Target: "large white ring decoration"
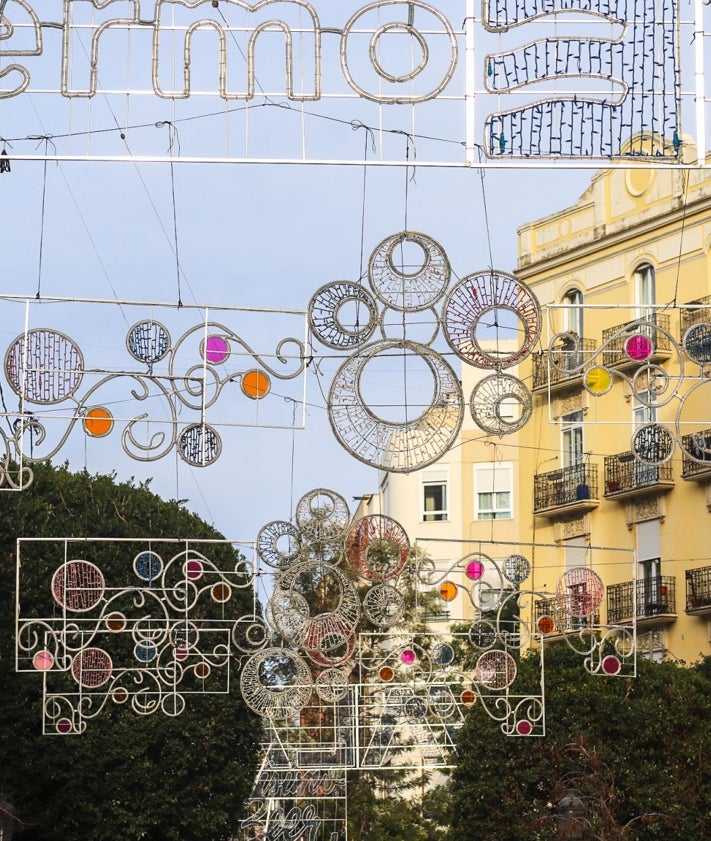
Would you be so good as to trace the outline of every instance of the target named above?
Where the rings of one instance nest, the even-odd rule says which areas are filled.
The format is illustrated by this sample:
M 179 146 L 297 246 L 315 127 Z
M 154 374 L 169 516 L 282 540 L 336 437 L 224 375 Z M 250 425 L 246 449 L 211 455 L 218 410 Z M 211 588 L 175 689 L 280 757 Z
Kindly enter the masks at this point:
M 472 417 L 477 426 L 487 433 L 501 436 L 515 432 L 523 428 L 532 415 L 532 398 L 530 392 L 521 380 L 513 376 L 496 373 L 481 379 L 473 389 L 470 401 L 470 408 Z M 515 403 L 514 416 L 510 419 L 503 410 L 507 401 Z
M 263 717 L 279 720 L 293 717 L 307 704 L 313 691 L 313 682 L 310 668 L 303 658 L 286 648 L 270 648 L 259 652 L 248 659 L 243 667 L 240 678 L 240 685 L 243 699 L 251 709 Z M 284 670 L 282 667 L 280 680 L 273 685 L 267 685 L 262 678 L 269 670 L 269 661 L 287 663 L 293 672 L 291 681 L 284 680 Z
M 259 558 L 273 568 L 280 568 L 288 565 L 299 557 L 300 549 L 300 532 L 295 526 L 287 521 L 272 521 L 261 528 L 257 537 L 256 547 Z
M 405 602 L 404 598 L 395 587 L 385 584 L 379 584 L 369 588 L 363 600 L 363 610 L 368 619 L 376 626 L 382 628 L 388 628 L 396 624 L 402 619 L 405 609 Z
M 43 405 L 56 404 L 72 396 L 80 386 L 84 372 L 84 360 L 81 350 L 72 339 L 63 333 L 51 329 L 38 328 L 29 330 L 16 338 L 9 347 L 5 355 L 4 366 L 8 382 L 15 393 L 28 402 Z
M 371 344 L 356 356 L 347 359 L 334 376 L 329 393 L 329 418 L 334 434 L 344 448 L 360 461 L 383 470 L 407 473 L 431 464 L 447 452 L 457 437 L 463 420 L 464 408 L 459 378 L 449 364 L 438 353 L 424 345 L 406 340 L 383 340 Z M 430 405 L 416 417 L 405 422 L 391 422 L 378 417 L 365 403 L 361 391 L 361 378 L 366 365 L 379 355 L 394 352 L 411 352 L 421 357 L 431 371 L 434 381 L 434 393 Z
M 310 329 L 321 344 L 336 350 L 347 350 L 356 348 L 370 339 L 378 324 L 378 314 L 376 304 L 370 292 L 361 285 L 348 281 L 335 281 L 321 287 L 312 297 L 308 307 Z M 345 324 L 341 317 L 341 311 L 346 304 L 353 304 L 358 320 L 356 324 Z
M 427 309 L 440 300 L 446 291 L 451 277 L 451 267 L 447 256 L 441 245 L 431 238 L 421 233 L 404 231 L 390 236 L 381 242 L 372 252 L 369 263 L 369 280 L 375 295 L 389 307 L 401 312 L 405 311 L 412 312 Z M 408 267 L 398 263 L 395 253 L 396 249 L 403 243 L 417 244 L 422 250 L 422 260 L 418 266 Z
M 443 324 L 445 337 L 452 350 L 466 362 L 480 368 L 504 369 L 515 365 L 527 356 L 540 336 L 541 328 L 540 306 L 536 297 L 527 286 L 513 276 L 499 271 L 489 270 L 464 277 L 448 294 L 443 307 Z M 477 333 L 479 327 L 491 329 L 492 341 L 500 340 L 501 344 L 491 349 L 481 347 Z M 502 311 L 516 317 L 516 325 L 498 324 L 498 316 Z M 507 340 L 516 338 L 520 329 L 524 336 L 513 350 Z M 489 339 L 487 330 L 483 329 L 484 338 Z M 481 320 L 491 318 L 491 324 Z
M 600 607 L 604 597 L 604 587 L 601 577 L 593 570 L 586 567 L 575 567 L 565 572 L 559 579 L 556 586 L 556 596 L 559 608 L 570 616 L 581 618 L 593 616 Z

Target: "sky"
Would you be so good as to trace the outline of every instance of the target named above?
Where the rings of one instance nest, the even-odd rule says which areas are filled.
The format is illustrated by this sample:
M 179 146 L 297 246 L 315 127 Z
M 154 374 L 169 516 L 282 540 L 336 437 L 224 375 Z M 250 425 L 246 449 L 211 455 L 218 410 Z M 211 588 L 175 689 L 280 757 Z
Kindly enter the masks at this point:
M 102 79 L 114 94 L 72 98 L 39 91 L 49 81 L 35 74 L 28 93 L 0 100 L 0 133 L 11 161 L 11 172 L 0 173 L 2 293 L 32 299 L 32 305 L 1 300 L 0 347 L 7 349 L 29 324 L 62 330 L 83 351 L 87 372 L 77 398 L 91 387 L 90 368 L 116 372 L 136 370 L 126 350 L 125 334 L 145 313 L 168 326 L 173 339 L 200 323 L 203 312 L 192 305 L 209 305 L 212 318 L 228 322 L 253 347 L 272 355 L 280 338 L 304 338 L 304 313 L 315 290 L 333 280 L 359 280 L 372 250 L 387 236 L 409 228 L 435 238 L 447 253 L 456 279 L 490 267 L 509 273 L 516 267 L 517 226 L 574 203 L 590 181 L 591 168 L 463 168 L 462 71 L 459 67 L 444 98 L 428 106 L 378 106 L 344 96 L 335 39 L 325 40 L 324 83 L 334 98 L 307 106 L 319 119 L 272 108 L 226 116 L 224 101 L 214 96 L 171 102 L 148 95 L 119 96 L 123 63 L 132 73 L 131 88 L 140 88 L 148 72 L 139 32 L 129 61 L 119 34 L 110 32 L 100 55 Z M 171 453 L 155 462 L 130 459 L 121 444 L 119 425 L 105 438 L 88 439 L 77 426 L 53 461 L 93 472 L 115 471 L 119 479 L 152 480 L 151 488 L 164 497 L 180 499 L 233 540 L 252 540 L 267 521 L 289 519 L 300 496 L 319 486 L 339 491 L 355 509 L 354 497 L 377 490 L 377 472 L 345 453 L 331 432 L 325 405 L 332 374 L 341 361 L 317 345 L 303 382 L 274 380 L 272 394 L 257 407 L 228 386 L 215 405 L 223 448 L 214 466 L 191 468 Z M 306 150 L 308 158 L 350 159 L 355 165 L 233 163 L 248 124 L 250 156 L 269 158 Z M 46 29 L 43 75 L 58 67 L 60 41 L 56 29 Z M 183 309 L 88 303 L 88 299 L 185 305 Z M 54 411 L 53 440 L 59 441 L 68 422 L 59 406 Z M 357 166 L 365 154 L 371 163 L 379 159 L 408 160 L 411 166 Z M 367 134 L 350 120 L 395 128 L 395 132 Z M 16 409 L 17 398 L 5 381 L 2 394 L 10 413 Z M 439 3 L 457 21 L 462 2 Z M 341 26 L 357 4 L 339 5 Z M 78 300 L 61 306 L 43 303 L 54 296 Z M 221 108 L 214 118 L 180 121 Z M 231 311 L 236 307 L 262 309 L 245 315 Z M 191 163 L 182 159 L 201 156 L 211 162 Z M 256 81 L 268 88 L 269 76 L 259 75 Z M 176 131 L 158 123 L 175 119 Z M 196 73 L 193 83 L 211 85 Z M 71 144 L 62 134 L 76 132 Z M 45 153 L 63 159 L 43 161 Z M 436 160 L 453 166 L 427 166 Z

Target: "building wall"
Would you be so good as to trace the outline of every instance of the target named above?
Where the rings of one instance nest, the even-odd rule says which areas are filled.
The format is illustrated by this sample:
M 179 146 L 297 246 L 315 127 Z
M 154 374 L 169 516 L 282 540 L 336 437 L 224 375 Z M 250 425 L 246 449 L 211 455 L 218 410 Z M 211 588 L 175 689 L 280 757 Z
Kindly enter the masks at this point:
M 630 450 L 635 406 L 642 412 L 632 386 L 646 382 L 630 367 L 623 378 L 614 375 L 610 392 L 598 397 L 584 390 L 581 377 L 569 376 L 571 386 L 549 391 L 547 387 L 535 390 L 533 418 L 520 434 L 519 486 L 533 486 L 533 477 L 547 477 L 543 487 L 553 487 L 564 460 L 561 427 L 563 416 L 582 411 L 584 463 L 597 470 L 598 498 L 553 506 L 542 517 L 534 491 L 521 494 L 520 511 L 521 540 L 553 544 L 534 568 L 534 587 L 552 586 L 565 569 L 566 552 L 576 542 L 590 547 L 586 557 L 608 586 L 632 581 L 629 552 L 636 551 L 638 576 L 645 574 L 640 560 L 658 528 L 661 575 L 673 577 L 676 605 L 637 622 L 644 645 L 665 650 L 666 654 L 691 662 L 711 651 L 707 617 L 687 614 L 685 571 L 711 565 L 711 522 L 709 485 L 682 479 L 682 455 L 678 445 L 670 462 L 671 478 L 653 487 L 635 488 L 623 496 L 605 476 L 604 459 Z M 534 290 L 544 310 L 543 363 L 547 364 L 547 344 L 564 327 L 565 311 L 560 305 L 573 287 L 583 293 L 583 338 L 597 342 L 597 350 L 580 351 L 589 360 L 610 358 L 599 355 L 604 330 L 627 323 L 646 312 L 635 301 L 635 272 L 643 265 L 651 266 L 655 274 L 657 306 L 650 309 L 657 319 L 669 319 L 669 333 L 680 342 L 680 306 L 711 294 L 711 177 L 703 171 L 656 170 L 641 168 L 600 171 L 575 205 L 519 228 L 517 276 Z M 711 401 L 703 390 L 688 431 L 711 428 Z M 676 398 L 656 409 L 656 419 L 672 429 L 680 401 Z M 680 374 L 679 357 L 672 351 L 657 364 L 672 379 Z M 687 359 L 683 374 L 688 385 L 709 375 Z M 532 386 L 537 358 L 527 360 L 521 376 Z

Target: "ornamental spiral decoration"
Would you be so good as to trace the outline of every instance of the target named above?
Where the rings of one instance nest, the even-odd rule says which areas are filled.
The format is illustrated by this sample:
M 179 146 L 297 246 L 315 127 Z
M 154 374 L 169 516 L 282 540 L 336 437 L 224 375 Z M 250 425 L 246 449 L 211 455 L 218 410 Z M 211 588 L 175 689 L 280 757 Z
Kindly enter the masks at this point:
M 333 376 L 327 402 L 330 422 L 335 438 L 356 459 L 385 471 L 407 473 L 434 463 L 451 448 L 459 435 L 464 416 L 465 402 L 459 377 L 442 352 L 433 347 L 441 331 L 450 349 L 465 363 L 493 371 L 489 391 L 480 388 L 469 404 L 475 421 L 485 431 L 504 436 L 522 427 L 530 417 L 532 401 L 524 382 L 500 372 L 524 360 L 539 340 L 541 325 L 540 308 L 533 293 L 515 277 L 493 270 L 466 277 L 449 290 L 453 270 L 442 246 L 429 236 L 406 230 L 385 238 L 373 251 L 368 262 L 368 287 L 349 281 L 335 281 L 320 288 L 309 302 L 309 326 L 315 339 L 328 348 L 349 353 Z M 371 392 L 373 368 L 388 362 L 395 372 L 379 406 Z M 505 420 L 498 407 L 502 400 L 519 405 L 516 422 Z M 416 331 L 430 318 L 434 327 L 425 338 Z M 392 386 L 396 381 L 405 393 L 398 405 Z M 413 377 L 411 371 L 418 363 L 422 377 Z M 512 337 L 520 337 L 518 345 L 511 350 Z M 423 381 L 429 394 L 422 397 Z M 507 341 L 491 339 L 492 329 L 496 337 Z M 411 383 L 417 379 L 417 393 Z

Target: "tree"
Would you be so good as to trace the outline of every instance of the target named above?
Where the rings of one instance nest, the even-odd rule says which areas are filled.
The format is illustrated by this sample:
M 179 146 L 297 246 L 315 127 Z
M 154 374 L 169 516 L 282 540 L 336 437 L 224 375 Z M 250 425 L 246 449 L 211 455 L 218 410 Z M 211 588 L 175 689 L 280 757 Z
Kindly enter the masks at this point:
M 637 678 L 605 678 L 587 674 L 581 659 L 564 644 L 546 650 L 546 736 L 542 738 L 513 738 L 504 736 L 478 705 L 471 710 L 458 744 L 458 765 L 452 780 L 453 808 L 452 838 L 461 841 L 523 841 L 529 839 L 571 839 L 607 841 L 644 841 L 663 838 L 672 841 L 711 837 L 711 776 L 707 771 L 711 745 L 711 663 L 707 660 L 689 669 L 671 662 L 656 664 L 641 659 Z M 522 658 L 517 686 L 535 693 L 539 679 L 536 655 Z
M 24 827 L 23 841 L 106 841 L 117 838 L 156 841 L 219 841 L 236 831 L 253 782 L 260 727 L 233 685 L 229 695 L 191 695 L 184 713 L 174 718 L 158 713 L 141 717 L 116 704 L 109 704 L 81 735 L 57 737 L 41 735 L 41 681 L 37 675 L 14 673 L 14 591 L 16 538 L 80 536 L 126 538 L 174 538 L 221 539 L 219 533 L 176 501 L 165 502 L 151 492 L 146 484 L 118 483 L 111 477 L 72 472 L 36 464 L 34 484 L 26 491 L 0 496 L 0 794 L 13 804 Z M 100 554 L 102 571 L 109 572 L 125 560 L 109 540 Z M 254 612 L 249 587 L 233 596 L 242 602 L 238 609 L 247 614 Z M 52 593 L 31 589 L 22 596 L 42 604 Z M 228 544 L 218 549 L 235 554 Z

